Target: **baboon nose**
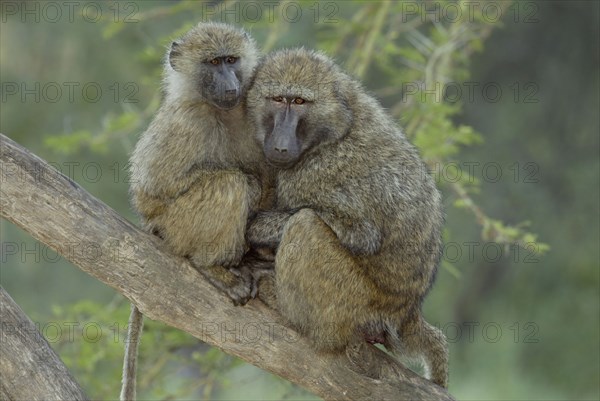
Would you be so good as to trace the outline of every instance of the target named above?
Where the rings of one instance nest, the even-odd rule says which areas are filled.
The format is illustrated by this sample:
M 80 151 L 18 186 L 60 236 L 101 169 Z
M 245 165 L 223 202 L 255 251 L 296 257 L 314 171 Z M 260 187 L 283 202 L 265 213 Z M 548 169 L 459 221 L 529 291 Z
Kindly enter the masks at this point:
M 225 91 L 226 95 L 236 95 L 237 93 L 237 89 L 228 89 Z
M 281 147 L 275 147 L 274 150 L 280 153 L 286 153 L 288 151 L 287 148 Z

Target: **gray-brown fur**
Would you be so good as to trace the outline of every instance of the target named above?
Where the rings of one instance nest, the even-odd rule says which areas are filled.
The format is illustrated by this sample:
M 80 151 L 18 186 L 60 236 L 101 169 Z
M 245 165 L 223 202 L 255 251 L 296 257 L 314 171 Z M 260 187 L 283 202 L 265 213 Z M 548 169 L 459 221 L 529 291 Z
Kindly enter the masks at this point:
M 316 347 L 328 351 L 339 351 L 353 341 L 383 342 L 393 353 L 423 360 L 434 382 L 445 387 L 448 379 L 448 351 L 443 333 L 423 320 L 421 312 L 422 302 L 434 279 L 440 255 L 443 218 L 440 195 L 417 152 L 375 99 L 324 55 L 302 49 L 278 51 L 267 56 L 259 68 L 253 86 L 248 93 L 249 112 L 257 127 L 257 135 L 269 160 L 280 166 L 276 178 L 277 203 L 273 210 L 259 213 L 248 228 L 247 237 L 253 246 L 277 246 L 275 279 L 265 281 L 276 293 L 276 306 L 294 327 L 312 339 Z M 289 128 L 290 123 L 296 131 L 291 140 L 277 143 L 277 132 Z
M 258 56 L 254 42 L 244 31 L 226 24 L 212 23 L 200 23 L 172 46 L 165 64 L 165 98 L 158 112 L 145 133 L 141 136 L 131 157 L 131 191 L 133 207 L 139 212 L 145 228 L 163 238 L 169 250 L 176 254 L 190 258 L 195 267 L 211 281 L 225 290 L 237 301 L 242 301 L 249 291 L 248 284 L 233 270 L 221 267 L 236 267 L 247 249 L 244 236 L 247 218 L 259 208 L 268 183 L 262 152 L 252 136 L 246 113 L 245 101 L 241 96 L 238 104 L 231 108 L 220 108 L 210 94 L 212 82 L 206 82 L 210 60 L 217 57 L 234 56 L 240 60 L 239 79 L 243 93 L 251 80 Z
M 236 304 L 243 304 L 253 295 L 253 283 L 249 272 L 237 268 L 248 247 L 245 240 L 247 219 L 260 208 L 268 207 L 270 203 L 269 189 L 272 185 L 263 158 L 262 150 L 254 138 L 246 115 L 245 92 L 251 81 L 258 59 L 258 52 L 252 38 L 243 30 L 222 23 L 200 23 L 171 45 L 165 61 L 164 82 L 164 99 L 154 119 L 139 140 L 131 157 L 131 194 L 133 207 L 139 214 L 144 228 L 162 238 L 168 250 L 175 254 L 189 258 L 191 262 L 209 281 L 229 295 Z M 137 342 L 127 346 L 124 373 L 130 372 L 126 365 L 135 363 Z M 135 383 L 135 370 L 132 378 L 123 377 L 124 387 Z M 135 394 L 134 390 L 124 390 L 122 394 Z

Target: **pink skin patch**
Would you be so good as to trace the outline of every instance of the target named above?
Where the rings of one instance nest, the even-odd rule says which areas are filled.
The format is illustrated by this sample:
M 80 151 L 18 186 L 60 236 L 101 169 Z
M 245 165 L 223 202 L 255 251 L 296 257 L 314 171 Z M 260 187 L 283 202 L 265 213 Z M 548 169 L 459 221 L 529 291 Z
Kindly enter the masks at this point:
M 381 333 L 364 333 L 364 338 L 368 343 L 373 344 L 384 344 L 385 346 L 386 341 L 385 336 L 383 332 L 379 332 Z

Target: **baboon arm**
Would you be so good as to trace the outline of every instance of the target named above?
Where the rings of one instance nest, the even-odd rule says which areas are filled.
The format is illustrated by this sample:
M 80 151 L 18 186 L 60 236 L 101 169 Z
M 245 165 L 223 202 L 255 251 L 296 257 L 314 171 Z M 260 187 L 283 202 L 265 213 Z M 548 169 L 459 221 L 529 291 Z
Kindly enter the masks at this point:
M 280 243 L 284 228 L 289 218 L 293 215 L 293 211 L 279 211 L 273 210 L 269 211 L 259 211 L 247 227 L 246 238 L 250 245 L 254 247 L 265 247 L 276 248 Z
M 316 212 L 321 218 L 334 232 L 342 245 L 356 255 L 371 255 L 377 253 L 381 247 L 382 239 L 382 234 L 376 224 L 366 219 L 362 219 L 351 217 L 340 217 L 332 212 L 320 210 Z M 257 214 L 249 225 L 246 234 L 247 240 L 252 247 L 263 246 L 275 248 L 279 245 L 285 226 L 289 219 L 297 210 L 291 211 L 262 211 Z
M 338 238 L 341 244 L 355 255 L 372 255 L 378 252 L 382 243 L 382 233 L 375 223 L 367 219 L 350 216 L 341 216 L 331 211 L 316 210 L 320 218 L 331 228 Z
M 200 180 L 204 180 L 211 179 L 215 174 L 215 172 L 192 169 L 188 171 L 188 172 L 168 181 L 168 185 L 164 185 L 164 195 L 170 199 L 176 199 L 185 194 Z

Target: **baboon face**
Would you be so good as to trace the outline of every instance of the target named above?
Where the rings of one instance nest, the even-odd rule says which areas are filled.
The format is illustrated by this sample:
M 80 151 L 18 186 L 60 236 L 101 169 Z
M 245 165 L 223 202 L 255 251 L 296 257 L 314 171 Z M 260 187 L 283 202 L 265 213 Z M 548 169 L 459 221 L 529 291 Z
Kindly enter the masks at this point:
M 267 56 L 258 71 L 255 82 L 248 95 L 249 114 L 254 116 L 257 127 L 257 136 L 262 145 L 267 161 L 278 168 L 291 168 L 313 149 L 342 138 L 346 135 L 351 122 L 352 114 L 348 104 L 344 87 L 347 77 L 337 69 L 333 63 L 319 54 L 301 49 L 277 51 Z
M 203 97 L 210 101 L 214 106 L 224 109 L 229 109 L 235 107 L 240 101 L 242 96 L 241 85 L 243 78 L 240 68 L 241 61 L 239 56 L 235 55 L 226 55 L 228 56 L 215 57 L 208 61 L 203 61 L 199 69 L 200 86 L 199 90 L 203 92 Z
M 266 133 L 263 144 L 264 153 L 268 161 L 273 165 L 280 168 L 288 168 L 297 163 L 303 153 L 311 144 L 315 140 L 314 135 L 309 135 L 304 119 L 311 114 L 309 109 L 315 104 L 299 96 L 287 96 L 277 95 L 268 99 L 268 113 L 264 119 L 264 123 L 269 128 Z
M 257 51 L 253 42 L 247 33 L 230 25 L 214 23 L 201 23 L 190 31 L 180 40 L 172 43 L 168 58 L 170 66 L 178 73 L 182 75 L 188 85 L 192 85 L 198 94 L 198 98 L 204 100 L 221 109 L 230 109 L 238 105 L 242 98 L 256 64 Z

